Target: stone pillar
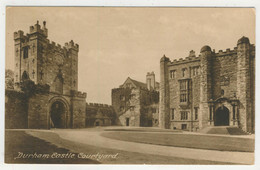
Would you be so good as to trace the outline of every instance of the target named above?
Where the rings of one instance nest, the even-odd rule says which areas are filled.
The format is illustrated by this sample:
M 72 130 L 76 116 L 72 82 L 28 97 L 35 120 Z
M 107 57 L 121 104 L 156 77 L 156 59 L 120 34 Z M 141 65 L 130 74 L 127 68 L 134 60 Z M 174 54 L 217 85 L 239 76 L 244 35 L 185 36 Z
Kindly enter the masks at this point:
M 169 80 L 168 82 L 169 76 L 168 63 L 170 62 L 169 57 L 168 59 L 165 55 L 161 58 L 160 63 L 160 96 L 159 115 L 159 127 L 162 128 L 166 128 L 166 129 L 170 128 L 170 117 L 169 98 Z
M 251 117 L 251 105 L 250 98 L 251 100 L 250 91 L 250 79 L 251 81 L 250 74 L 250 52 L 249 54 L 250 44 L 249 40 L 247 37 L 243 37 L 238 40 L 237 45 L 237 97 L 239 100 L 239 121 L 240 119 L 239 127 L 248 132 L 251 131 L 251 124 L 252 122 L 250 121 Z
M 200 111 L 201 109 L 199 116 L 199 127 L 200 129 L 208 125 L 209 117 L 209 113 L 208 113 L 210 108 L 209 107 L 208 102 L 212 97 L 212 87 L 211 89 L 212 83 L 212 78 L 211 71 L 212 63 L 211 65 L 212 55 L 211 48 L 208 46 L 203 46 L 200 52 L 201 54 L 200 60 L 201 59 L 200 65 L 201 69 L 200 82 L 201 82 L 200 91 Z

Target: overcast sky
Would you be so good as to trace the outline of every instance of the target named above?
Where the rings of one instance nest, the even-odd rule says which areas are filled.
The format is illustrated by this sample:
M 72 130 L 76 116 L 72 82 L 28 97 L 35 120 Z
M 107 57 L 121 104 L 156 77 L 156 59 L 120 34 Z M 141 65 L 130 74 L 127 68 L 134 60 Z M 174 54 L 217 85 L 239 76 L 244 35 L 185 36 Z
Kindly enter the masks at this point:
M 79 90 L 87 93 L 87 102 L 93 102 L 111 104 L 111 89 L 120 86 L 128 76 L 139 81 L 145 82 L 145 77 L 147 72 L 154 71 L 158 82 L 160 81 L 159 70 L 159 63 L 160 59 L 164 54 L 172 60 L 187 57 L 190 50 L 194 50 L 198 56 L 201 46 L 208 45 L 217 51 L 229 48 L 233 49 L 236 46 L 237 40 L 243 36 L 247 36 L 254 45 L 255 41 L 255 11 L 251 8 L 161 8 L 126 8 L 82 7 L 13 7 L 7 9 L 6 26 L 6 68 L 14 69 L 14 51 L 13 32 L 23 30 L 25 34 L 29 32 L 29 26 L 34 25 L 38 19 L 41 25 L 45 19 L 48 30 L 48 38 L 53 41 L 62 45 L 71 40 L 79 44 Z

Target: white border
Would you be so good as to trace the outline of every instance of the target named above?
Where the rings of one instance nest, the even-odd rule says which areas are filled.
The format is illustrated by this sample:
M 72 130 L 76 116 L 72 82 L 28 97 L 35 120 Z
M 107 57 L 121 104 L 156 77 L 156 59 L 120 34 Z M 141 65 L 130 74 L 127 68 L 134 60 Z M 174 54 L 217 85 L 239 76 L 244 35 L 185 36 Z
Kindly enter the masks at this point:
M 230 165 L 226 166 L 206 165 L 201 166 L 197 165 L 126 165 L 70 165 L 66 164 L 62 165 L 48 165 L 40 164 L 34 165 L 12 164 L 4 164 L 4 95 L 5 59 L 5 17 L 6 6 L 136 6 L 169 7 L 256 7 L 256 96 L 256 108 L 255 121 L 259 123 L 259 116 L 257 112 L 260 111 L 259 102 L 259 92 L 260 82 L 259 84 L 260 65 L 258 57 L 259 46 L 257 42 L 259 39 L 259 35 L 257 31 L 259 28 L 259 11 L 258 13 L 260 1 L 258 0 L 196 0 L 198 1 L 190 0 L 119 0 L 72 0 L 37 0 L 39 1 L 31 0 L 2 0 L 0 3 L 0 13 L 1 11 L 0 20 L 0 39 L 0 66 L 0 111 L 1 115 L 0 120 L 0 164 L 1 162 L 0 169 L 36 169 L 38 170 L 50 168 L 51 169 L 58 169 L 62 168 L 64 170 L 77 168 L 77 170 L 86 169 L 108 169 L 106 170 L 115 169 L 136 169 L 134 168 L 143 169 L 188 169 L 197 169 L 201 170 L 215 169 L 219 170 L 219 168 L 224 169 L 233 170 L 242 169 L 253 170 L 260 169 L 259 140 L 258 133 L 259 135 L 260 124 L 255 123 L 256 127 L 256 140 L 255 165 L 251 166 L 236 166 Z

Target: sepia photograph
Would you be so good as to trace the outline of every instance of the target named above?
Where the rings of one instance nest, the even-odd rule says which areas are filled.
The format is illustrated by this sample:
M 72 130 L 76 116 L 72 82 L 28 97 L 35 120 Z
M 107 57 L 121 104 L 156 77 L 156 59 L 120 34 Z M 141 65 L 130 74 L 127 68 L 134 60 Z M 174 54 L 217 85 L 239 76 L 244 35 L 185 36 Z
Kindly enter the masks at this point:
M 84 6 L 73 7 L 21 6 L 7 6 L 5 15 L 5 76 L 4 113 L 4 164 L 75 164 L 168 165 L 255 165 L 255 83 L 256 65 L 255 61 L 256 27 L 256 9 L 252 7 L 237 8 L 211 7 L 90 7 Z

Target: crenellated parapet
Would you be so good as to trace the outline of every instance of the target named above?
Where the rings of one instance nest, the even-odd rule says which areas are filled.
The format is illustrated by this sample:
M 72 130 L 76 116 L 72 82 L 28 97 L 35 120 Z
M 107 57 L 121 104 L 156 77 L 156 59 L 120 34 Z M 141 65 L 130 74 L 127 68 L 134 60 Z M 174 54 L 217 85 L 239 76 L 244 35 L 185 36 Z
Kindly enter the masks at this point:
M 214 49 L 213 48 L 213 52 L 215 56 L 219 56 L 232 55 L 237 53 L 237 47 L 235 47 L 231 50 L 232 49 L 228 48 L 224 51 L 222 50 L 220 50 L 216 53 Z
M 183 64 L 191 62 L 199 61 L 200 59 L 200 54 L 198 57 L 195 55 L 195 51 L 191 50 L 189 56 L 184 58 L 175 59 L 172 61 L 170 61 L 170 65 L 176 65 Z
M 95 103 L 86 103 L 87 108 L 88 106 L 93 107 L 106 108 L 112 108 L 112 106 L 107 104 Z
M 73 40 L 69 41 L 71 42 L 65 43 L 65 48 L 69 50 L 69 49 L 73 49 L 77 51 L 79 50 L 79 45 L 74 43 L 74 41 Z
M 38 20 L 37 22 L 34 26 L 30 26 L 30 30 L 29 33 L 32 34 L 38 33 L 39 34 L 44 35 L 42 36 L 47 37 L 48 35 L 48 31 L 46 27 L 46 23 L 44 20 L 43 25 L 42 29 L 41 26 L 41 24 L 40 26 Z
M 75 90 L 71 90 L 71 96 L 73 97 L 86 98 L 87 94 L 84 92 L 77 91 Z
M 14 32 L 14 40 L 20 39 L 24 39 L 25 37 L 24 32 L 20 30 L 16 32 Z

